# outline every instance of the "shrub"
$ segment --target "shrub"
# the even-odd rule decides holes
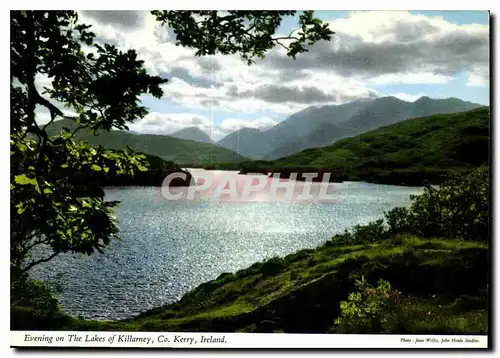
[[[48,284],[35,280],[31,280],[27,278],[23,278],[12,282],[11,289],[11,304],[18,306],[30,306],[34,308],[49,311],[58,311],[60,307],[58,299],[54,295],[54,291],[50,288]]]
[[[390,234],[384,226],[384,219],[380,219],[365,225],[355,225],[354,230],[355,243],[368,243],[386,239],[390,237]]]
[[[219,281],[228,281],[235,278],[235,275],[232,273],[226,272],[219,275],[216,280]]]
[[[46,284],[39,281],[24,278],[11,283],[11,329],[29,330],[52,329],[55,327],[59,327],[70,322],[71,318],[62,312],[58,299],[54,295],[53,290]]]
[[[391,320],[395,303],[400,293],[392,289],[391,284],[387,281],[380,279],[376,287],[371,286],[363,277],[354,284],[358,290],[349,294],[347,301],[340,302],[340,316],[335,320],[335,324],[341,332],[364,333],[377,333],[383,331],[384,325]]]
[[[489,167],[483,166],[466,175],[454,175],[438,188],[427,185],[422,194],[418,196],[412,196],[412,203],[409,209],[396,208],[385,214],[390,233],[408,233],[426,237],[449,237],[462,238],[466,240],[488,240],[489,234]]]
[[[346,230],[343,234],[338,234],[334,236],[331,240],[331,242],[335,245],[346,245],[354,243],[355,238],[353,235],[353,234]]]
[[[394,235],[402,233],[407,233],[411,232],[410,217],[408,209],[403,207],[397,207],[386,213],[385,217],[388,225],[390,234]]]
[[[287,255],[284,259],[285,262],[292,263],[301,260],[309,256],[312,251],[313,253],[313,250],[311,249],[303,249],[294,253]]]
[[[285,265],[284,260],[278,257],[273,257],[264,263],[261,270],[264,277],[270,276],[278,274],[281,270],[285,268]]]

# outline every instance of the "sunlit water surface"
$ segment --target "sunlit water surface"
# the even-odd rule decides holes
[[[420,193],[423,189],[356,182],[334,183],[339,200],[329,203],[291,204],[287,203],[254,202],[241,204],[214,202],[168,201],[163,198],[159,188],[149,187],[106,188],[106,199],[122,201],[117,212],[122,240],[116,241],[102,254],[87,256],[65,254],[57,257],[49,263],[39,265],[33,272],[34,277],[61,286],[60,299],[64,310],[72,315],[92,319],[120,319],[130,317],[151,308],[178,300],[191,289],[202,283],[215,278],[224,272],[233,272],[273,256],[283,256],[304,248],[313,248],[323,243],[333,235],[359,224],[364,224],[382,217],[383,213],[394,207],[408,205],[410,194]]]

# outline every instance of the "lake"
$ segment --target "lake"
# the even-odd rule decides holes
[[[177,201],[165,200],[159,187],[130,187],[106,188],[106,199],[121,201],[117,214],[122,240],[113,242],[103,253],[86,256],[71,254],[60,255],[49,263],[41,264],[33,270],[32,277],[62,286],[60,298],[64,310],[70,314],[88,319],[120,319],[132,317],[151,308],[176,301],[191,289],[204,282],[217,278],[222,272],[233,272],[247,267],[256,262],[275,256],[283,256],[304,248],[314,248],[335,235],[358,224],[364,224],[382,217],[384,212],[394,207],[409,205],[409,195],[421,193],[421,188],[370,184],[359,182],[332,183],[338,200],[327,202],[290,203],[284,202],[252,201],[243,203],[199,201]]]

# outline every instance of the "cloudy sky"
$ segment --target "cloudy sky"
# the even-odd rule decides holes
[[[373,98],[389,94],[411,102],[424,95],[435,98],[455,97],[483,104],[489,104],[489,40],[488,13],[476,11],[432,11],[398,12],[376,11],[371,12],[317,11],[316,15],[328,23],[336,33],[330,42],[317,43],[311,52],[297,56],[297,60],[288,59],[281,47],[270,51],[264,59],[251,66],[246,65],[238,56],[217,56],[195,57],[193,50],[175,46],[172,32],[160,25],[148,11],[84,11],[79,13],[81,21],[90,25],[101,41],[112,43],[123,49],[135,48],[150,73],[169,79],[163,86],[164,98],[156,99],[148,95],[142,98],[144,104],[150,108],[151,113],[131,125],[130,129],[138,132],[167,134],[185,127],[196,126],[208,133],[215,141],[241,127],[266,129],[284,119],[291,114],[312,105],[339,104],[359,98]],[[297,17],[289,17],[283,21],[279,33],[289,33],[297,24]]]

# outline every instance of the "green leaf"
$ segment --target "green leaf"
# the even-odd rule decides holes
[[[97,171],[101,171],[102,169],[99,165],[95,164],[93,164],[91,168],[93,169],[91,170]]]
[[[15,176],[15,182],[18,184],[22,185],[26,185],[30,184],[33,185],[37,185],[37,182],[35,178],[30,178],[25,175],[27,174],[23,174]]]

